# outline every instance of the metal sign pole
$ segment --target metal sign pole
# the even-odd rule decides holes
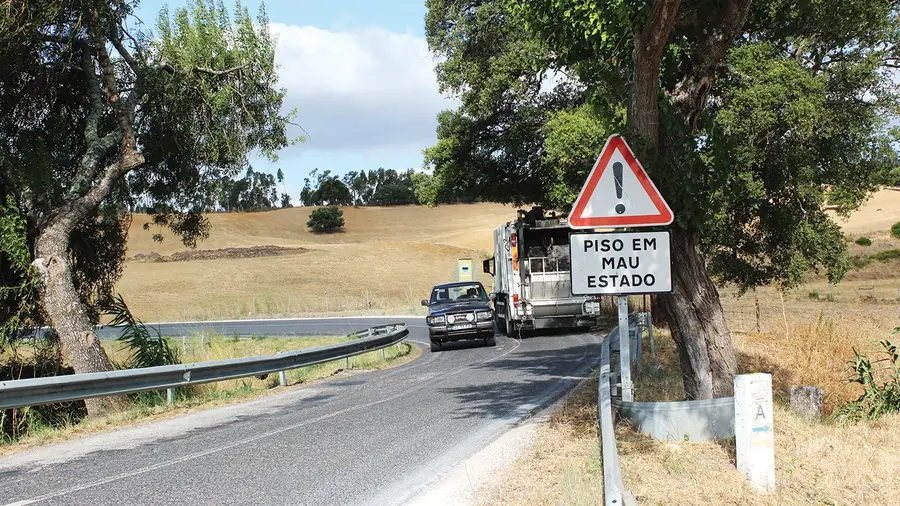
[[[619,340],[620,373],[621,383],[622,400],[628,402],[633,401],[633,385],[631,379],[631,345],[629,337],[628,310],[628,296],[618,296],[618,318]]]

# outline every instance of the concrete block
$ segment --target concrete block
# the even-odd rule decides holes
[[[792,386],[790,390],[790,409],[796,413],[809,418],[821,418],[822,414],[823,398],[823,394],[820,388],[813,386]]]

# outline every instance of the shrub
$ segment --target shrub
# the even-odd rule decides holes
[[[860,397],[837,410],[834,415],[839,420],[857,421],[861,419],[874,419],[884,414],[900,412],[900,352],[897,347],[889,341],[885,340],[880,342],[886,357],[873,361],[854,349],[855,357],[851,367],[853,375],[849,382],[862,385],[864,392]],[[900,333],[900,326],[894,330],[895,334]]]
[[[893,259],[900,259],[900,249],[892,249],[879,252],[872,255],[871,258],[884,262]]]
[[[891,235],[896,238],[900,240],[900,222],[898,222],[891,226]]]
[[[871,246],[872,242],[870,238],[866,237],[861,237],[857,239],[856,239],[855,243],[858,245],[863,246]]]
[[[158,329],[153,329],[156,336],[152,335],[142,321],[132,315],[120,294],[105,305],[104,312],[114,317],[108,326],[121,326],[120,336],[116,339],[125,345],[131,351],[127,364],[120,364],[130,368],[142,368],[180,364],[181,360],[176,348],[171,347],[168,340],[159,335]]]
[[[345,222],[343,216],[343,211],[336,207],[323,207],[315,210],[310,214],[310,218],[306,225],[314,232],[323,233],[335,232],[344,226]]]
[[[820,297],[820,292],[817,290],[813,290],[808,293],[808,297],[811,299],[819,299]]]
[[[865,268],[870,262],[870,260],[867,256],[856,255],[851,258],[852,263],[855,268]]]

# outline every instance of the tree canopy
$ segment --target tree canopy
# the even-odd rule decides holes
[[[900,165],[892,144],[899,139],[888,123],[897,113],[897,86],[889,76],[896,61],[897,15],[892,1],[842,1],[792,2],[754,1],[743,25],[729,29],[740,34],[722,50],[723,58],[695,110],[682,96],[692,77],[686,70],[708,53],[697,35],[730,12],[713,10],[706,17],[704,2],[681,2],[673,28],[663,47],[659,66],[660,140],[667,156],[645,149],[637,136],[628,136],[643,164],[672,207],[680,227],[702,232],[703,246],[713,274],[746,288],[776,281],[795,286],[809,270],[822,269],[836,282],[850,266],[838,227],[823,211],[828,192],[839,194],[841,212],[851,212]],[[461,98],[460,108],[439,114],[438,144],[426,150],[426,162],[435,169],[438,200],[461,192],[512,204],[535,203],[568,211],[609,134],[625,131],[636,27],[650,15],[648,2],[521,1],[505,0],[470,2],[429,0],[426,23],[429,45],[442,59],[437,71],[442,89]]]
[[[898,5],[893,0],[722,0],[583,1],[579,0],[427,0],[426,31],[429,46],[438,58],[437,73],[441,89],[459,98],[460,108],[438,114],[438,142],[425,151],[425,161],[434,171],[436,200],[444,201],[464,195],[517,204],[532,203],[567,211],[609,134],[623,133],[676,215],[672,228],[673,292],[654,298],[678,346],[687,395],[697,398],[730,395],[737,362],[713,278],[746,288],[776,282],[788,288],[799,283],[807,272],[822,270],[834,283],[851,267],[840,229],[823,209],[829,196],[843,214],[853,210],[898,167],[896,131],[888,127],[897,112]]]
[[[292,113],[282,113],[284,90],[278,88],[273,43],[264,9],[255,18],[239,4],[232,14],[219,2],[192,1],[187,8],[160,11],[153,30],[145,28],[133,14],[137,1],[78,0],[69,2],[7,2],[0,13],[0,137],[0,194],[3,204],[3,230],[17,234],[0,248],[0,270],[5,288],[32,293],[15,301],[37,300],[41,310],[29,313],[34,322],[47,317],[63,343],[63,351],[77,372],[104,370],[111,367],[91,329],[96,299],[107,298],[121,270],[128,219],[137,202],[149,205],[157,223],[171,227],[190,246],[208,234],[208,225],[201,212],[212,190],[224,178],[233,177],[247,170],[247,155],[254,150],[274,160],[278,150],[291,142],[285,132]],[[4,297],[1,316],[20,315],[23,306]]]

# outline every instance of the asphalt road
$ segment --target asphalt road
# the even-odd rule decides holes
[[[520,340],[498,336],[497,346],[490,348],[463,344],[435,354],[424,349],[421,359],[397,368],[342,377],[257,400],[111,432],[0,458],[0,505],[162,505],[399,504],[423,490],[434,479],[486,445],[523,418],[559,397],[589,371],[599,358],[599,335],[583,333],[532,337]],[[253,333],[343,333],[386,321],[382,318],[268,322]],[[410,319],[410,341],[424,347],[427,337],[422,319]]]

